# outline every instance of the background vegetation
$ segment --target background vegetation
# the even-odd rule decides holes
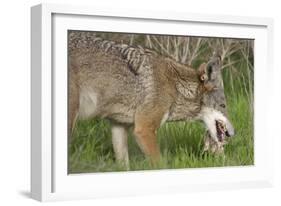
[[[162,126],[158,132],[158,137],[163,157],[159,167],[168,169],[179,168],[210,167],[227,166],[250,165],[254,164],[253,113],[253,106],[254,96],[253,92],[254,78],[254,51],[254,40],[238,39],[209,38],[176,36],[152,35],[109,33],[97,33],[97,36],[118,42],[136,46],[139,45],[155,50],[159,53],[171,57],[180,62],[185,64],[192,65],[195,69],[200,64],[207,61],[215,50],[219,49],[222,53],[223,65],[223,77],[229,117],[233,124],[236,130],[236,135],[225,147],[225,155],[214,155],[203,152],[204,128],[200,123],[193,122],[167,123]],[[121,171],[126,169],[115,163],[111,139],[110,123],[106,120],[95,119],[85,121],[78,121],[77,125],[74,131],[74,140],[69,146],[69,173],[75,173],[90,172]],[[138,147],[130,130],[129,140],[130,170],[138,170],[151,169],[150,165]]]

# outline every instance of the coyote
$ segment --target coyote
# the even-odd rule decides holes
[[[165,121],[181,121],[199,120],[205,123],[207,132],[206,149],[210,149],[210,143],[214,142],[218,144],[224,142],[226,137],[234,136],[234,129],[227,117],[225,98],[221,72],[221,61],[219,55],[214,55],[208,63],[201,64],[197,70],[177,62],[171,58],[161,55],[154,51],[140,47],[135,47],[97,38],[94,32],[68,31],[68,58],[69,84],[68,88],[69,96],[68,113],[69,117],[68,124],[70,137],[77,118],[83,119],[96,117],[107,118],[112,122],[112,139],[116,160],[129,166],[129,159],[127,141],[127,131],[130,126],[134,126],[134,135],[139,146],[145,155],[153,162],[158,162],[160,157],[160,150],[157,142],[156,131]]]

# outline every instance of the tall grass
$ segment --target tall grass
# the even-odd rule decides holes
[[[225,147],[225,156],[217,156],[207,153],[203,153],[203,140],[205,132],[203,125],[198,122],[188,122],[166,123],[158,130],[158,140],[160,144],[162,159],[158,166],[159,169],[191,168],[206,167],[233,166],[250,165],[254,164],[253,123],[252,113],[249,107],[248,101],[244,96],[239,95],[228,98],[229,116],[236,130],[236,134]],[[74,131],[74,140],[70,147],[70,158],[69,165],[70,173],[97,172],[122,171],[126,169],[115,163],[111,140],[110,124],[107,120],[95,119],[89,120],[79,121]],[[137,170],[153,169],[140,150],[130,130],[129,138],[130,170]]]
[[[162,155],[162,159],[158,167],[167,169],[182,168],[232,166],[245,165],[250,165],[254,164],[253,107],[254,96],[253,95],[254,76],[253,53],[253,40],[210,38],[186,37],[181,36],[177,37],[173,36],[124,34],[112,33],[98,33],[98,35],[104,38],[133,45],[141,45],[155,50],[164,55],[168,55],[182,63],[191,65],[195,68],[201,63],[208,60],[212,54],[214,50],[220,50],[223,61],[223,77],[229,117],[235,128],[236,134],[225,147],[225,156],[218,156],[203,152],[203,140],[205,132],[203,125],[198,122],[187,122],[167,123],[162,126],[157,133]],[[96,119],[90,120],[78,121],[74,134],[73,142],[69,146],[69,173],[93,172],[122,171],[126,169],[115,163],[111,139],[110,122],[106,120]],[[147,161],[136,143],[131,131],[130,132],[128,142],[129,146],[130,162],[130,170],[139,170],[152,169],[150,163]]]
[[[173,169],[177,168],[212,167],[227,166],[252,165],[254,160],[253,135],[253,124],[252,116],[247,99],[241,95],[235,98],[231,98],[228,102],[230,108],[229,113],[230,118],[236,130],[236,135],[225,147],[225,156],[218,156],[207,153],[203,153],[203,139],[205,132],[203,125],[198,122],[190,122],[166,123],[158,130],[158,140],[160,144],[162,159],[159,168]],[[110,123],[106,120],[94,119],[96,120],[79,121],[74,132],[74,140],[70,147],[70,173],[93,172],[117,171],[126,170],[114,162],[114,155],[111,143]],[[152,169],[137,145],[134,138],[130,132],[129,138],[130,170],[137,170]]]

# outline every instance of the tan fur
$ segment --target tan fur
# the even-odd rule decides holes
[[[77,115],[80,118],[88,118],[97,117],[106,118],[120,125],[134,125],[134,133],[141,149],[153,162],[157,162],[160,157],[160,151],[157,141],[156,133],[162,121],[164,116],[166,116],[167,121],[186,120],[194,119],[199,114],[202,104],[202,96],[205,89],[202,80],[196,70],[179,63],[168,57],[161,56],[154,52],[140,47],[136,48],[125,45],[99,39],[93,33],[89,32],[70,31],[69,34],[69,102],[69,129],[71,132]]]

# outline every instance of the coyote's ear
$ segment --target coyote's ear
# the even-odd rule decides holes
[[[209,80],[214,80],[220,75],[221,71],[221,57],[219,56],[214,56],[208,63],[206,67],[206,72]]]
[[[218,74],[219,71],[217,71],[218,69],[216,65],[217,64],[215,61],[211,61],[206,64],[207,63],[202,63],[199,67],[197,71],[198,73],[199,79],[203,84],[204,91],[207,92],[214,91],[212,90],[216,89],[215,85],[213,80],[214,80],[217,78]],[[213,58],[212,60],[214,60]]]
[[[206,63],[202,63],[199,67],[198,69],[198,73],[200,81],[203,82],[207,81],[208,77],[206,73],[206,69],[207,65]]]

